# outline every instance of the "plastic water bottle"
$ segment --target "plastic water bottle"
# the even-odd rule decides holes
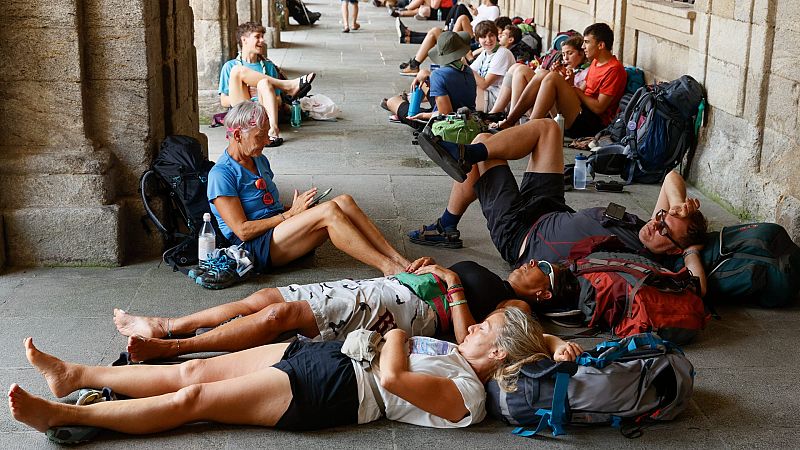
[[[442,10],[441,8],[437,8],[437,21],[442,21]]]
[[[216,247],[214,228],[211,223],[211,217],[210,213],[204,213],[203,218],[204,222],[199,234],[198,241],[198,258],[201,262],[209,259],[213,253]]]
[[[298,100],[294,100],[291,105],[291,114],[290,123],[291,127],[299,128],[301,125],[302,120],[301,115],[301,108],[300,104]]]
[[[554,119],[555,121],[558,125],[561,131],[562,138],[563,140],[564,130],[564,124],[565,126],[564,118],[562,114],[558,113]]]
[[[407,117],[411,117],[419,113],[422,100],[423,96],[423,92],[420,87],[416,87],[412,92],[409,98],[409,106],[408,110]]]
[[[579,190],[586,190],[587,167],[587,163],[588,157],[580,153],[575,156],[575,164],[573,178],[573,183],[574,189]]]

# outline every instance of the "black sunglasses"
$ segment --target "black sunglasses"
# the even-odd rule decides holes
[[[670,240],[676,247],[682,250],[686,250],[677,241],[670,236],[669,232],[669,228],[666,222],[666,217],[668,213],[666,210],[662,209],[656,213],[655,218],[655,226],[657,231],[659,235],[663,236]]]

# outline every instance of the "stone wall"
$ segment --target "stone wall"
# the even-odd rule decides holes
[[[0,17],[0,53],[25,57],[0,59],[0,129],[4,138],[0,144],[0,205],[4,226],[6,261],[14,265],[48,264],[115,265],[141,254],[153,254],[159,247],[158,238],[145,236],[139,220],[142,213],[137,192],[137,178],[147,168],[164,136],[177,133],[199,137],[197,115],[197,75],[192,36],[192,14],[187,0],[149,0],[134,2],[115,0],[29,0],[7,2]]]
[[[236,28],[238,24],[238,3],[245,3],[232,0],[190,0],[190,5],[194,14],[194,45],[197,51],[198,104],[200,117],[204,120],[209,120],[212,115],[222,110],[219,102],[218,87],[220,70],[224,62],[234,57],[239,49],[236,40]]]
[[[800,64],[800,58],[792,43],[800,34],[800,3],[795,0],[697,0],[694,5],[663,0],[513,0],[500,3],[506,14],[534,18],[541,35],[548,43],[557,31],[573,28],[581,32],[587,24],[599,21],[608,23],[615,31],[614,53],[621,56],[624,63],[642,67],[649,82],[675,79],[683,74],[690,74],[706,86],[709,107],[707,111],[708,125],[701,131],[697,153],[691,172],[691,181],[709,195],[719,198],[745,220],[777,221],[788,229],[796,242],[800,241],[800,172],[794,169],[794,161],[800,159]]]

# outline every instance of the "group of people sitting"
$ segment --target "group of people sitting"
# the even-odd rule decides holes
[[[456,224],[469,205],[478,199],[497,252],[515,268],[505,279],[469,260],[444,268],[427,256],[410,262],[390,244],[349,194],[314,205],[315,188],[294,194],[290,202],[282,202],[267,155],[262,154],[278,133],[275,111],[279,89],[294,97],[306,92],[311,79],[280,80],[260,54],[263,30],[240,27],[241,55],[226,65],[228,76],[220,85],[221,101],[232,106],[224,121],[228,145],[209,175],[208,200],[223,236],[248,250],[259,273],[298,259],[326,241],[384,275],[375,279],[326,281],[261,289],[246,298],[180,317],[150,317],[114,310],[114,323],[125,337],[131,361],[146,361],[205,351],[224,351],[230,354],[171,365],[88,366],[63,361],[36,348],[29,337],[24,344],[28,361],[41,372],[54,396],[63,397],[83,387],[105,387],[133,399],[79,406],[47,401],[12,384],[8,396],[12,416],[38,430],[74,425],[92,426],[135,434],[155,433],[198,420],[302,430],[371,422],[381,417],[430,427],[465,427],[484,419],[485,383],[493,378],[504,390],[513,391],[522,365],[545,358],[573,362],[582,351],[580,345],[546,334],[530,313],[544,309],[575,309],[580,288],[566,261],[571,245],[587,237],[617,235],[630,252],[645,255],[670,268],[679,257],[700,281],[701,296],[705,289],[705,276],[699,253],[707,225],[696,199],[688,198],[683,178],[673,171],[664,181],[652,216],[643,219],[627,213],[621,221],[608,218],[601,208],[571,210],[564,198],[562,133],[555,121],[545,118],[554,108],[564,116],[568,129],[606,123],[607,113],[619,102],[620,64],[609,52],[614,38],[605,24],[592,25],[564,51],[566,68],[538,74],[515,62],[506,46],[514,37],[512,31],[501,39],[495,22],[481,20],[468,30],[440,31],[425,54],[442,67],[432,71],[419,68],[417,56],[408,66],[416,69],[415,86],[430,82],[431,114],[443,114],[464,106],[475,109],[478,90],[489,92],[488,111],[504,101],[512,105],[497,134],[483,133],[470,145],[456,145],[420,134],[420,145],[455,180],[443,217],[409,234],[413,243],[458,248],[463,245]],[[528,157],[528,164],[519,186],[506,161]],[[386,99],[386,106],[399,115],[409,107],[401,96]],[[465,61],[473,35],[481,49],[471,66]],[[530,120],[518,126],[514,117],[533,107]],[[290,343],[278,343],[287,333],[301,337]],[[574,71],[591,60],[584,77]],[[452,334],[456,343],[436,339]]]

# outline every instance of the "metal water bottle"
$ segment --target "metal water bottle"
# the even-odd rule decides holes
[[[302,119],[301,114],[301,108],[300,104],[298,100],[294,100],[291,105],[291,112],[290,125],[296,128],[301,126]]]
[[[558,113],[554,119],[555,121],[558,125],[561,131],[562,138],[563,140],[565,122],[562,114]]]
[[[587,167],[587,163],[588,157],[580,153],[575,156],[575,164],[573,176],[573,183],[574,189],[579,190],[586,190]]]
[[[408,110],[407,117],[411,117],[419,113],[422,100],[423,96],[423,92],[420,87],[416,87],[411,93],[409,100],[409,106]]]
[[[437,21],[442,21],[442,10],[441,8],[437,8]]]

